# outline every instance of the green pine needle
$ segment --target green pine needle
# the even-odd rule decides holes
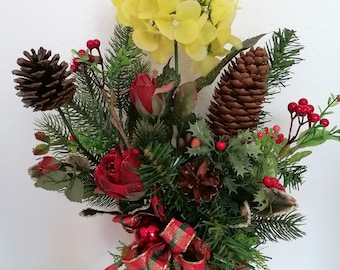
[[[283,240],[288,241],[296,239],[301,237],[306,234],[299,228],[303,224],[304,220],[304,216],[298,213],[294,212],[289,212],[281,215],[263,216],[255,215],[253,216],[252,225],[256,231],[259,237],[265,241],[271,241],[275,242],[279,240]]]
[[[283,28],[285,29],[280,29],[276,32],[273,33],[271,41],[267,42],[266,49],[270,64],[270,74],[268,79],[267,94],[270,95],[274,94],[279,91],[273,89],[279,87],[285,87],[288,80],[291,79],[292,72],[291,71],[291,67],[296,64],[297,64],[303,60],[299,55],[303,47],[299,42],[299,39],[296,35],[294,30]]]

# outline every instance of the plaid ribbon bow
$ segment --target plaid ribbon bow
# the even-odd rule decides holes
[[[210,251],[206,244],[201,239],[197,237],[194,229],[189,225],[173,218],[166,224],[166,217],[164,213],[164,209],[159,202],[158,194],[153,193],[151,199],[151,203],[154,211],[160,222],[166,225],[163,231],[160,234],[160,241],[156,243],[144,247],[135,242],[128,246],[128,253],[122,256],[122,261],[127,269],[132,270],[168,270],[170,262],[176,270],[205,270],[207,262],[210,256]],[[113,218],[113,222],[120,222],[128,231],[132,232],[143,218],[155,217],[154,215],[146,213],[131,214],[119,215]],[[112,265],[105,270],[117,269]]]

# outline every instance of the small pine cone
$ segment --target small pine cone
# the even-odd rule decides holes
[[[18,84],[14,88],[18,90],[17,95],[22,98],[25,107],[33,107],[35,111],[43,111],[55,109],[60,107],[71,100],[76,90],[75,79],[67,77],[73,72],[67,70],[68,64],[64,61],[58,64],[60,58],[59,54],[54,55],[50,60],[51,51],[47,51],[41,47],[37,52],[33,49],[31,50],[32,54],[26,51],[23,53],[27,58],[18,58],[17,63],[20,67],[20,70],[14,70],[11,72],[19,77],[13,80]]]
[[[268,58],[263,48],[257,47],[256,49],[252,48],[246,53],[241,52],[239,56],[228,65],[228,71],[224,72],[214,94],[214,98],[209,107],[208,122],[211,129],[216,137],[224,137],[228,139],[237,134],[240,130],[253,129],[257,127],[265,95],[269,70]]]
[[[218,192],[222,185],[219,175],[216,169],[211,166],[207,160],[203,160],[205,161],[199,163],[195,163],[187,162],[181,170],[179,174],[179,181],[178,186],[182,193],[186,196],[192,201],[201,202],[201,201],[210,202],[212,199]]]

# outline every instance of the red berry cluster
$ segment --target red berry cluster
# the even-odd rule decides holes
[[[89,50],[79,49],[77,53],[78,55],[72,59],[72,65],[71,63],[70,68],[73,72],[77,72],[82,64],[86,66],[87,62],[94,63],[96,62],[101,64],[102,63],[102,59],[99,48],[100,46],[100,42],[97,38],[93,40],[88,40],[86,44],[88,49]],[[96,56],[91,53],[94,48],[98,51],[99,55]]]
[[[268,188],[275,188],[285,192],[285,189],[281,183],[279,183],[278,179],[274,177],[266,176],[264,177],[263,177],[262,181],[264,185]]]
[[[314,106],[311,104],[309,104],[307,99],[306,98],[303,98],[299,99],[298,103],[294,102],[290,102],[288,105],[288,111],[291,113],[292,119],[299,117],[300,118],[299,123],[306,123],[303,118],[307,116],[307,122],[310,123],[316,123],[320,121],[320,124],[325,127],[326,127],[330,124],[329,123],[328,119],[324,118],[320,119],[320,115],[319,114],[314,112]]]
[[[278,132],[281,130],[281,129],[279,125],[275,125],[270,129],[267,127],[266,127],[257,133],[257,137],[261,139],[265,137],[268,138],[268,136],[271,140],[275,141],[276,144],[282,144],[280,143],[284,142],[284,134]]]

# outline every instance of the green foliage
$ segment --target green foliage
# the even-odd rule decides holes
[[[303,225],[304,217],[298,213],[294,212],[290,212],[280,215],[263,216],[255,215],[253,216],[252,227],[256,232],[259,237],[264,241],[274,241],[283,240],[288,241],[296,239],[306,234],[298,228]]]
[[[307,167],[304,165],[299,165],[295,163],[291,163],[290,160],[288,163],[284,163],[280,164],[280,170],[279,172],[284,181],[283,184],[286,187],[294,189],[299,189],[299,188],[303,183],[303,174],[307,171]]]
[[[291,77],[292,74],[291,69],[292,66],[301,62],[302,60],[299,55],[303,47],[299,42],[299,39],[296,35],[295,30],[285,29],[280,29],[276,32],[273,33],[271,41],[267,42],[266,49],[270,65],[270,74],[268,80],[267,90],[267,94],[269,95],[277,93],[278,91],[273,89],[279,87],[285,87],[287,82]]]
[[[129,94],[125,90],[129,88],[132,82],[138,73],[150,73],[150,62],[144,59],[142,51],[136,47],[131,38],[132,28],[123,26],[119,24],[115,27],[113,35],[109,43],[108,53],[105,64],[106,70],[106,84],[108,88],[114,90],[116,98],[115,105],[118,108],[120,117],[129,112],[130,103]]]
[[[154,123],[148,119],[140,119],[137,123],[134,135],[133,142],[134,146],[139,148],[142,149],[146,149],[150,143],[150,142],[154,142],[167,143],[169,138],[169,130],[167,126],[160,120],[159,119],[154,121]]]

